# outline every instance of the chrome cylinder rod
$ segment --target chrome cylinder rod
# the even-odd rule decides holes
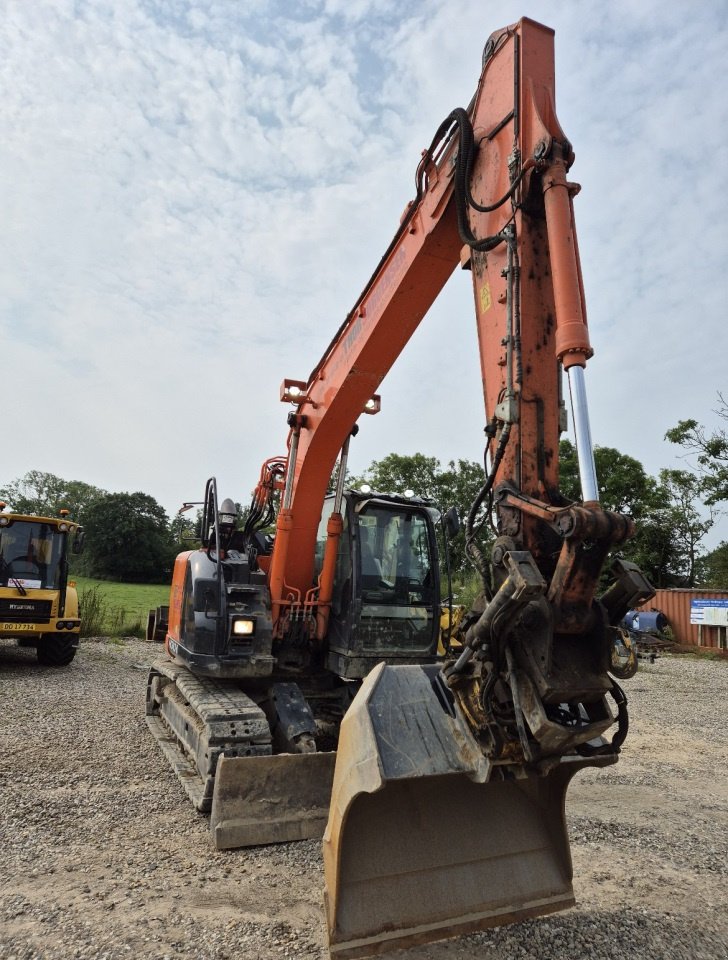
[[[285,486],[282,501],[282,509],[290,509],[293,496],[293,484],[300,433],[300,428],[296,428],[291,433],[286,471]]]
[[[342,448],[339,461],[339,471],[337,479],[333,512],[337,514],[341,513],[343,494],[345,484],[348,459],[348,454],[351,434],[346,439]]]
[[[599,492],[596,473],[588,411],[584,375],[584,368],[578,365],[572,365],[567,371],[580,479],[583,502],[599,500]]]

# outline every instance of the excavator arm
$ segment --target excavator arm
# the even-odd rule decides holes
[[[321,505],[336,459],[360,414],[378,410],[377,389],[457,265],[471,270],[490,453],[500,483],[507,482],[516,493],[550,504],[558,501],[558,441],[564,422],[560,369],[567,369],[572,391],[585,502],[598,500],[584,391],[583,368],[591,355],[572,204],[579,187],[566,179],[574,153],[555,116],[554,96],[553,30],[526,19],[493,35],[485,47],[481,77],[469,109],[455,109],[441,125],[416,170],[416,196],[404,212],[399,229],[368,284],[307,381],[284,380],[280,397],[297,405],[291,421],[287,479],[269,574],[275,620],[279,619],[292,599],[305,596],[313,580],[314,545]],[[544,537],[542,520],[515,505],[503,502],[504,530],[517,532],[541,565],[553,551],[554,537]],[[327,604],[325,584],[317,605]]]
[[[349,959],[564,908],[574,903],[564,805],[568,781],[583,766],[615,763],[627,732],[626,697],[609,673],[613,633],[629,605],[649,599],[653,588],[633,565],[618,560],[608,590],[597,596],[608,554],[633,534],[632,520],[599,507],[583,371],[592,354],[572,206],[579,187],[567,178],[574,154],[555,112],[553,31],[526,18],[489,37],[475,95],[468,108],[455,110],[444,120],[417,168],[417,193],[380,265],[322,360],[301,390],[291,436],[289,549],[299,560],[284,564],[287,577],[310,583],[310,543],[318,517],[315,506],[348,431],[456,266],[471,271],[485,406],[488,469],[465,526],[467,552],[483,579],[483,597],[462,623],[460,655],[440,668],[381,666],[368,677],[342,724],[324,853],[331,956]],[[558,445],[566,420],[561,388],[563,371],[568,381],[582,488],[582,503],[570,504],[559,492]],[[497,535],[489,558],[478,543],[478,530],[493,517]]]

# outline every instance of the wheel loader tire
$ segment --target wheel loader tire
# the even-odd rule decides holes
[[[64,634],[45,634],[38,643],[37,652],[38,662],[43,665],[60,667],[69,665],[75,657],[77,648],[78,638],[72,635]]]

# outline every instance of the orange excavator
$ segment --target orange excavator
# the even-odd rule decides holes
[[[211,827],[218,848],[324,835],[325,897],[331,957],[357,958],[562,909],[574,903],[564,809],[567,784],[579,769],[616,763],[628,726],[626,698],[610,670],[623,615],[652,595],[652,587],[634,565],[608,556],[634,533],[631,519],[599,507],[583,373],[591,354],[573,212],[578,186],[567,178],[575,155],[555,116],[553,30],[524,18],[489,37],[474,99],[445,118],[416,168],[416,194],[377,269],[307,381],[284,380],[280,398],[291,405],[287,455],[266,462],[244,522],[209,480],[202,511],[202,547],[177,558],[167,621],[154,627],[164,638],[168,657],[151,667],[147,699],[148,722],[200,810],[212,808]],[[472,277],[485,406],[486,455],[483,484],[463,524],[467,554],[482,577],[482,595],[461,621],[444,656],[437,656],[441,600],[435,505],[422,500],[345,489],[347,453],[360,414],[378,412],[380,384],[451,274],[459,266]],[[568,382],[583,496],[581,503],[567,502],[559,491],[558,443],[567,421],[561,381]],[[496,534],[487,556],[481,531],[488,522]],[[458,524],[446,514],[451,535]]]

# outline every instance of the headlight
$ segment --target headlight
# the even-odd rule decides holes
[[[238,636],[250,636],[254,634],[255,630],[255,620],[240,618],[233,621],[232,630],[233,635]]]

